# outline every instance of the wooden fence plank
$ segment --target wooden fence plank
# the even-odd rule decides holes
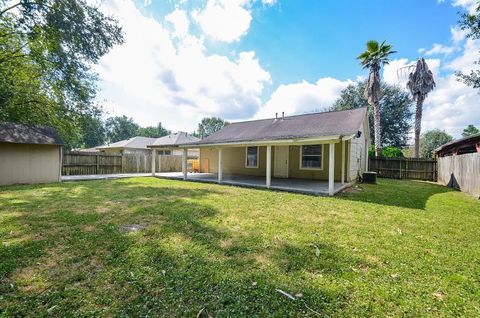
[[[128,173],[151,173],[151,154],[138,153],[124,154],[84,153],[85,152],[63,152],[62,175],[86,175],[105,174]],[[156,171],[167,172],[176,172],[181,171],[182,156],[162,156],[158,155],[156,162]]]
[[[455,188],[474,196],[479,199],[480,195],[480,153],[468,153],[470,154],[457,155],[438,158],[438,183],[454,188]]]
[[[436,161],[428,159],[404,158],[369,158],[369,170],[377,172],[378,177],[401,179],[412,179],[434,181],[436,180]]]

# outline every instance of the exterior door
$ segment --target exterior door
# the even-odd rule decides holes
[[[274,163],[274,177],[281,178],[288,178],[289,155],[289,146],[275,146]]]

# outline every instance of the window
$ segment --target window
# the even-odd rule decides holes
[[[171,150],[159,150],[157,151],[159,155],[171,155]]]
[[[300,169],[304,169],[308,170],[311,169],[315,169],[319,170],[323,169],[323,162],[322,158],[323,150],[323,145],[302,145],[300,153]]]
[[[245,164],[246,168],[258,168],[258,147],[256,146],[252,146],[254,147],[246,147],[246,162]]]

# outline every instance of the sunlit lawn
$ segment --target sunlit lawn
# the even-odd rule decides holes
[[[145,178],[133,178],[113,181],[97,181],[0,188],[0,316],[110,316],[225,317],[305,316],[320,317],[384,316],[436,317],[480,316],[480,202],[463,194],[434,184],[410,181],[380,180],[378,185],[362,186],[354,191],[332,198],[196,183]]]

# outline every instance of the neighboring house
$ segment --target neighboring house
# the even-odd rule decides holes
[[[148,154],[152,152],[147,146],[155,142],[156,138],[151,138],[145,137],[137,136],[129,139],[116,142],[107,145],[95,147],[99,151],[107,153],[121,153],[119,154],[140,153]]]
[[[456,140],[443,145],[434,151],[437,158],[437,181],[441,184],[457,189],[470,194],[477,198],[480,198],[480,133]]]
[[[201,172],[215,173],[220,184],[224,175],[228,174],[235,175],[265,177],[265,184],[267,188],[271,187],[272,178],[297,179],[328,181],[328,194],[332,195],[357,179],[367,168],[368,147],[370,143],[367,113],[367,107],[357,109],[309,114],[293,116],[232,123],[219,131],[197,142],[180,146],[185,149],[192,148],[200,148]],[[204,161],[208,161],[207,172],[205,168]],[[334,181],[338,181],[341,185],[337,186]],[[186,169],[183,178],[187,178]]]
[[[62,140],[53,128],[43,127],[36,127],[22,124],[8,123],[0,123],[0,185],[15,184],[26,184],[56,182],[60,181],[61,175]]]
[[[176,132],[178,133],[171,134],[167,136],[161,137],[157,139],[152,143],[147,146],[160,155],[183,155],[183,149],[179,149],[179,145],[182,145],[199,141],[200,139],[194,136],[188,134],[184,132]],[[188,149],[188,158],[197,159],[199,155],[199,148],[195,149]]]

